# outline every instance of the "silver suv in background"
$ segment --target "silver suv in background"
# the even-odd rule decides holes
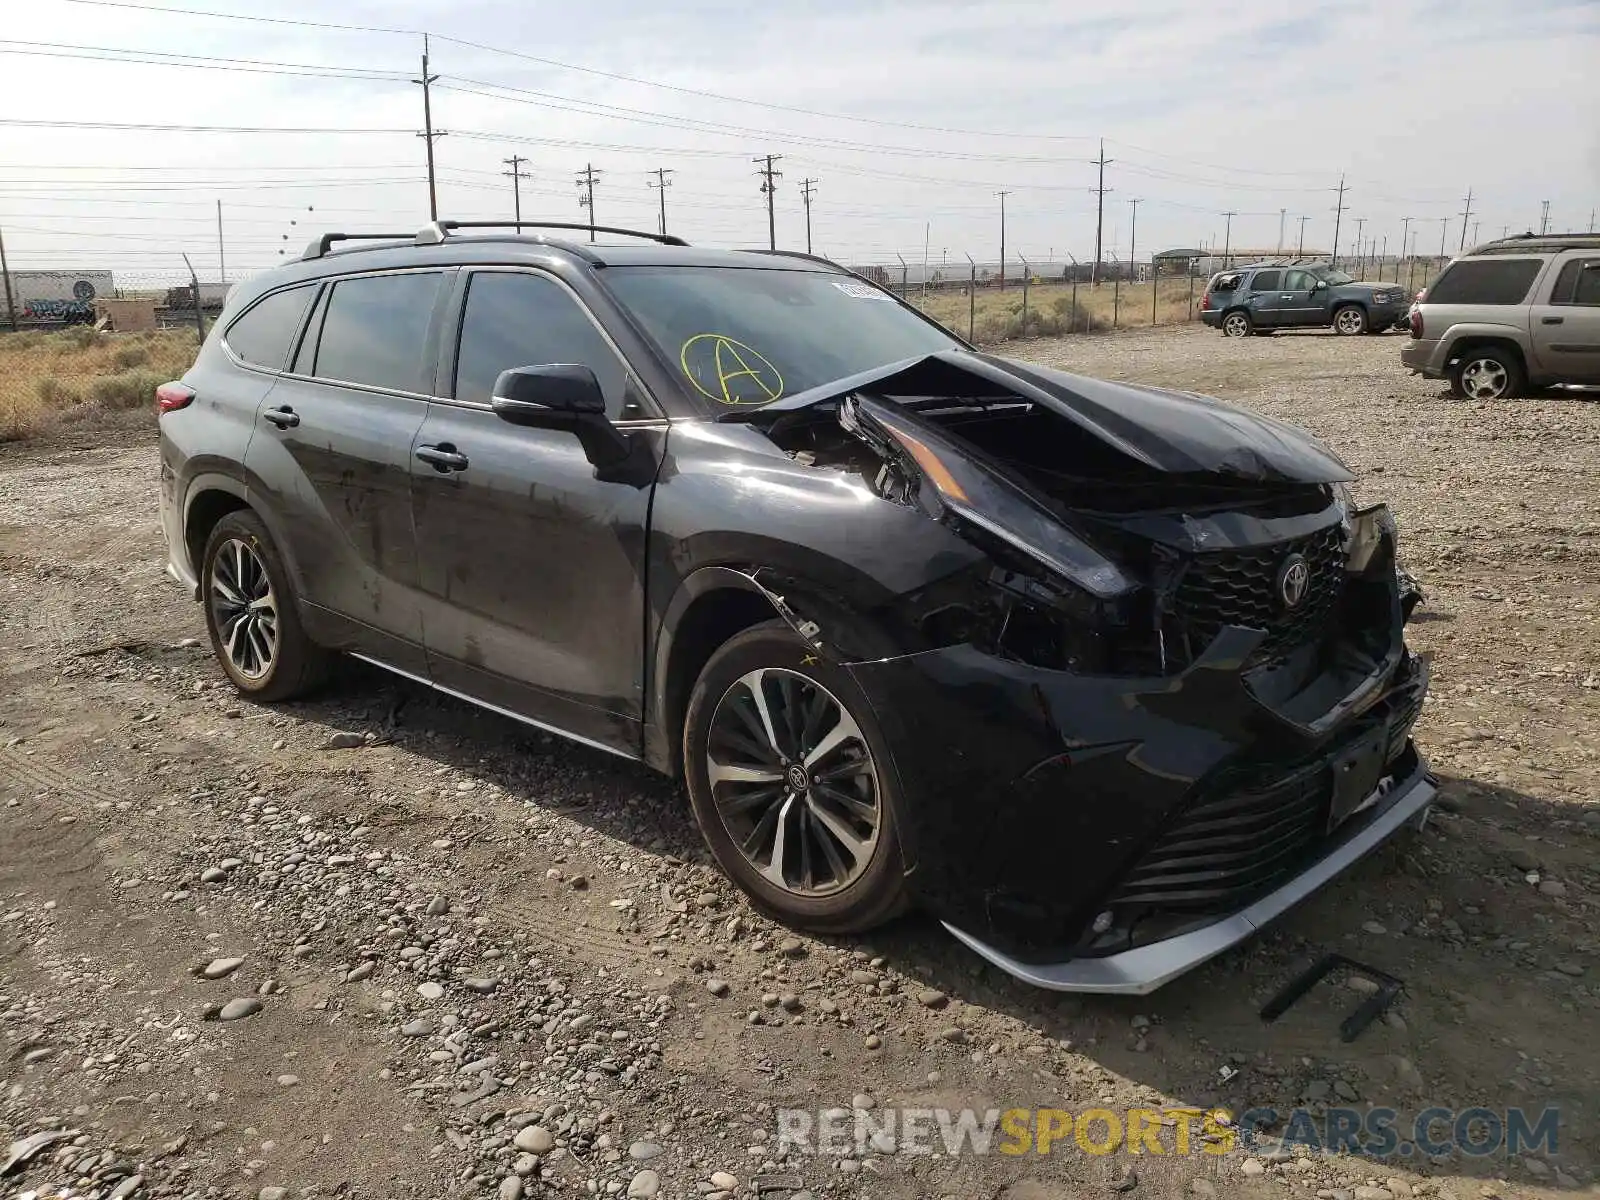
[[[1411,341],[1400,351],[1403,365],[1430,378],[1448,378],[1454,393],[1474,400],[1514,398],[1527,388],[1557,385],[1600,385],[1600,234],[1576,234],[1541,236],[1526,234],[1487,243],[1452,261],[1410,310]]]

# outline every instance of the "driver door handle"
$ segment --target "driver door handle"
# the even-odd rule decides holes
[[[300,418],[289,405],[284,405],[277,408],[265,410],[261,415],[263,419],[273,424],[280,429],[284,429],[296,426],[300,423]]]
[[[453,444],[447,442],[434,445],[422,445],[415,450],[415,458],[430,463],[440,474],[466,470],[470,464],[467,456],[459,452]]]
[[[1560,325],[1564,323],[1564,317],[1556,316],[1546,316],[1541,319],[1541,325]]]

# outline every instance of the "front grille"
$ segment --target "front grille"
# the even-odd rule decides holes
[[[1322,763],[1290,778],[1246,790],[1235,790],[1191,807],[1143,856],[1112,897],[1111,906],[1138,905],[1169,911],[1229,912],[1292,875],[1323,828],[1331,794],[1331,776]]]
[[[1251,666],[1280,661],[1299,646],[1321,637],[1333,617],[1344,586],[1343,532],[1336,524],[1307,537],[1252,551],[1220,551],[1198,554],[1190,560],[1173,596],[1173,609],[1189,635],[1195,653],[1202,651],[1226,625],[1264,630],[1267,635],[1252,657]],[[1304,556],[1310,571],[1304,599],[1292,609],[1285,606],[1278,590],[1278,575],[1286,560],[1295,552]]]
[[[1329,747],[1315,760],[1255,769],[1251,775],[1236,773],[1214,784],[1214,794],[1176,816],[1172,824],[1138,860],[1109,901],[1110,907],[1137,906],[1151,913],[1204,915],[1234,912],[1301,870],[1325,840],[1333,786],[1329,764],[1338,750]],[[1413,663],[1406,668],[1400,683],[1354,723],[1339,744],[1346,747],[1375,728],[1386,725],[1389,731],[1385,763],[1392,766],[1401,757],[1427,691],[1427,675]]]

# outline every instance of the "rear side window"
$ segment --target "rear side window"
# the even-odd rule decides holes
[[[1215,276],[1209,286],[1209,290],[1216,292],[1224,292],[1236,290],[1241,277],[1239,273],[1225,273]]]
[[[1427,291],[1427,302],[1435,304],[1464,304],[1515,305],[1523,302],[1542,265],[1542,260],[1534,258],[1520,259],[1485,258],[1455,262]]]
[[[324,379],[414,393],[429,393],[433,389],[423,381],[423,353],[442,274],[428,272],[352,278],[335,282],[323,318],[313,374]]]
[[[272,370],[283,370],[291,346],[299,329],[307,307],[316,290],[316,285],[306,285],[271,294],[252,306],[228,327],[224,339],[229,348],[242,360],[252,365]]]
[[[1256,273],[1252,281],[1251,287],[1253,291],[1261,292],[1268,291],[1274,291],[1279,289],[1282,272],[1278,270],[1264,270]]]
[[[1551,295],[1551,303],[1561,305],[1600,306],[1600,259],[1570,260],[1562,269]]]

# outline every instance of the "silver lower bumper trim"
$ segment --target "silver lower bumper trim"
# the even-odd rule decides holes
[[[979,955],[1021,981],[1050,990],[1092,993],[1145,995],[1248,938],[1363,857],[1405,825],[1417,823],[1432,802],[1438,789],[1424,772],[1367,826],[1324,858],[1242,910],[1205,927],[1118,954],[1049,964],[1022,963],[946,922],[944,928]]]

